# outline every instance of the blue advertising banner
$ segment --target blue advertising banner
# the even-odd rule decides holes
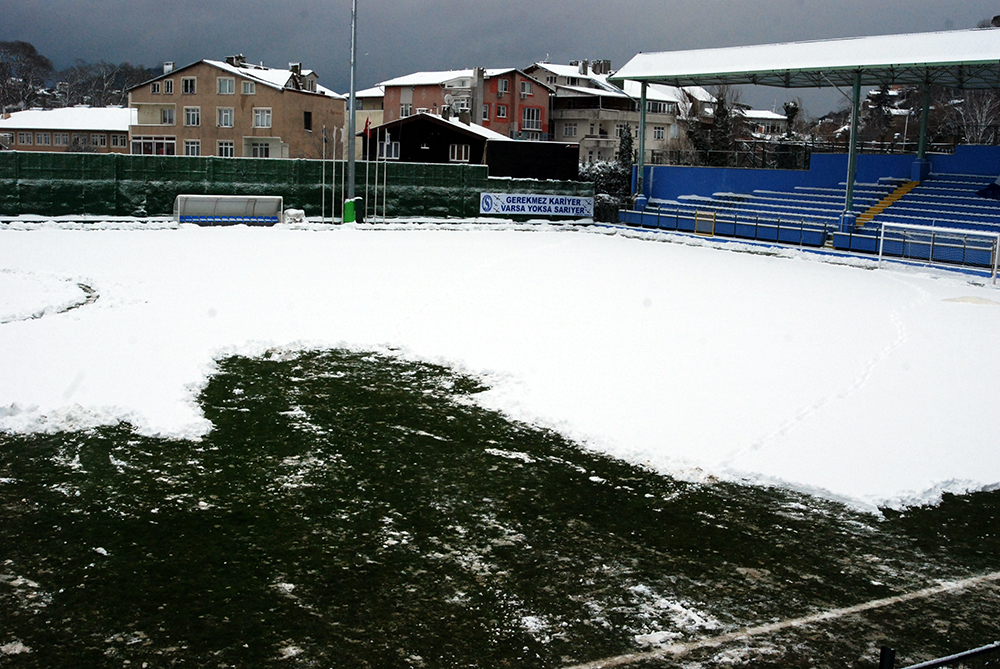
[[[566,216],[582,218],[592,217],[594,210],[594,198],[554,195],[491,193],[482,193],[481,197],[480,214],[525,215]]]

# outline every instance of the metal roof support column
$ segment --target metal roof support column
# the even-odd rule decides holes
[[[927,138],[929,113],[931,98],[931,91],[929,83],[923,87],[923,95],[920,131],[918,149],[918,160],[924,160],[927,147]]]
[[[852,103],[851,128],[849,149],[847,182],[845,206],[845,210],[841,218],[841,231],[846,232],[852,228],[855,220],[855,215],[853,211],[853,195],[857,164],[857,138],[860,122],[860,104],[861,70],[854,72]]]
[[[636,200],[636,209],[640,210],[644,209],[647,199],[644,190],[645,145],[646,132],[647,96],[648,83],[643,81],[641,85],[640,108],[640,125],[638,145],[639,149],[637,177]]]

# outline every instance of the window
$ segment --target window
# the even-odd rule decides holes
[[[666,113],[666,103],[657,101],[647,101],[647,113],[656,114],[662,114]]]
[[[313,119],[311,111],[304,111],[303,124],[304,130],[308,131],[312,131],[313,125]]]
[[[28,145],[32,145],[33,141],[33,134],[30,132],[18,132],[18,144],[27,146]]]
[[[218,127],[223,127],[230,128],[234,126],[234,108],[222,107],[217,108],[218,116]]]
[[[255,95],[255,82],[251,81],[242,81],[242,91],[243,95]]]
[[[100,134],[90,134],[90,143],[92,146],[103,147],[107,147],[107,135],[102,133]]]
[[[509,79],[500,79],[498,82],[498,93],[501,95],[506,95],[509,91]]]
[[[184,107],[184,126],[200,126],[200,107]]]
[[[151,94],[161,94],[161,86],[160,82],[153,82],[150,86],[150,90]]]
[[[405,103],[400,105],[400,117],[404,118],[412,115],[412,103]]]
[[[271,128],[271,108],[253,108],[253,127],[258,128]]]
[[[166,79],[163,83],[164,94],[174,94],[174,79]]]
[[[657,140],[663,140],[665,137],[665,126],[654,126],[653,131],[653,138]]]
[[[677,139],[679,136],[679,126],[676,124],[672,124],[670,127],[670,139]]]
[[[176,155],[176,138],[171,136],[137,136],[132,138],[132,146],[131,153],[139,155]],[[76,137],[74,137],[74,143],[76,143]]]
[[[69,146],[69,133],[56,132],[53,136],[53,141],[54,145],[59,146]]]
[[[111,147],[123,148],[127,147],[127,135],[117,134],[113,134],[111,137]]]
[[[563,137],[577,137],[578,124],[574,122],[572,123],[563,123]]]
[[[230,140],[219,140],[217,146],[217,155],[220,157],[234,157],[234,142]]]
[[[36,145],[42,146],[46,146],[51,145],[51,137],[50,133],[36,133],[35,140]]]
[[[394,142],[391,141],[387,142],[383,141],[379,142],[378,159],[393,160],[398,160],[400,155],[400,144],[398,141]]]
[[[251,145],[251,153],[252,157],[263,158],[268,158],[270,145],[265,142],[253,142]]]
[[[451,144],[449,148],[449,160],[453,162],[469,162],[470,149],[470,145],[466,144]]]
[[[200,145],[201,143],[200,140],[184,140],[184,156],[201,156]]]
[[[532,95],[532,86],[531,82],[527,81],[521,81],[520,87],[522,96],[527,96]]]
[[[80,133],[74,133],[72,139],[72,143],[77,147],[84,147],[87,143],[87,135]]]
[[[175,125],[175,110],[172,108],[162,108],[161,111],[161,125]]]
[[[546,83],[552,85],[556,84],[557,82],[557,76],[552,75],[548,75],[546,78]]]
[[[625,131],[628,126],[624,123],[616,123],[615,130],[615,138],[621,138]]]
[[[541,108],[526,107],[522,109],[522,130],[532,130],[536,131],[541,130]]]
[[[490,104],[483,104],[482,111],[482,121],[490,121]]]
[[[183,77],[182,80],[182,94],[196,94],[196,78],[192,77]]]
[[[217,77],[217,92],[221,95],[230,95],[235,94],[235,78],[231,77]]]
[[[497,107],[496,115],[498,119],[507,119],[507,106],[498,104]]]

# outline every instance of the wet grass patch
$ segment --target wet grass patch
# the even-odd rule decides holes
[[[80,666],[335,667],[557,667],[688,641],[924,588],[937,582],[1000,570],[998,492],[946,497],[941,505],[874,516],[792,491],[726,482],[690,484],[579,448],[554,433],[508,420],[473,403],[479,382],[443,367],[338,349],[223,359],[198,399],[214,429],[199,442],[139,436],[129,425],[53,435],[0,435],[0,667]],[[853,616],[639,664],[646,666],[741,663],[763,666],[870,666],[880,642],[892,643],[905,659],[950,653],[994,640],[1000,608],[993,585]]]

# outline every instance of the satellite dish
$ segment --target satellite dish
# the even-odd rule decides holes
[[[453,104],[453,100],[454,100],[453,96],[450,94],[446,94],[444,98],[445,104],[449,105],[449,106]]]

